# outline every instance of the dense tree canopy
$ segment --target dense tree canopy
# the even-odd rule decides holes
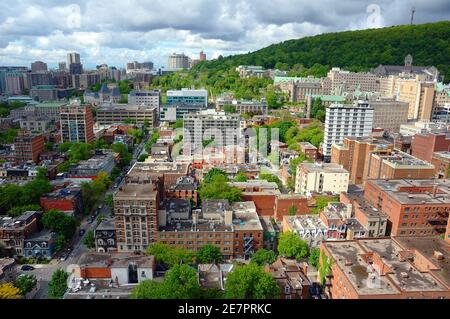
[[[209,244],[202,246],[198,252],[197,251],[196,259],[197,263],[209,264],[210,263],[220,263],[222,260],[222,255],[220,249],[216,246]]]
[[[273,299],[279,297],[280,289],[272,275],[264,271],[263,268],[251,262],[250,264],[242,266],[238,266],[235,270],[228,275],[225,285],[225,295],[227,298],[238,299]]]
[[[307,257],[309,253],[309,250],[307,242],[301,239],[300,239],[298,235],[292,232],[285,232],[280,235],[278,247],[278,250],[281,255],[288,258],[294,258],[298,260],[302,258]]]
[[[198,191],[199,195],[202,200],[211,199],[226,199],[232,202],[236,202],[241,200],[242,190],[238,188],[228,185],[228,178],[220,174],[217,174],[212,177],[204,180],[201,185]]]
[[[187,250],[182,248],[175,248],[170,246],[163,243],[155,243],[147,248],[147,255],[153,255],[158,263],[162,263],[172,267],[179,264],[192,263],[194,258],[194,254]]]
[[[132,299],[191,299],[200,297],[200,286],[198,282],[196,271],[187,265],[174,265],[166,274],[163,283],[158,283],[154,281],[148,280],[143,281],[133,289],[131,296]]]
[[[267,264],[272,264],[276,259],[276,255],[274,251],[265,249],[259,249],[253,254],[251,259],[251,263],[254,263],[260,266],[263,266]]]
[[[67,285],[67,281],[69,274],[65,272],[65,271],[61,269],[57,269],[52,275],[51,279],[49,283],[48,293],[48,297],[52,299],[61,299],[66,291],[68,287]]]

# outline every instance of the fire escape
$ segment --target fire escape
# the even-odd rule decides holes
[[[244,254],[245,258],[249,257],[252,253],[253,255],[253,237],[251,236],[247,236],[243,238],[244,240]]]

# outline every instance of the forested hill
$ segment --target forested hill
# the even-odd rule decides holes
[[[329,68],[335,66],[344,67],[350,70],[357,71],[368,70],[381,64],[403,65],[405,56],[410,53],[413,57],[413,65],[436,66],[445,77],[445,82],[449,82],[450,78],[450,21],[416,25],[395,26],[377,29],[331,33],[285,41],[247,54],[236,55],[200,63],[194,67],[193,71],[224,71],[238,65],[261,65],[267,68],[297,69],[326,66]]]

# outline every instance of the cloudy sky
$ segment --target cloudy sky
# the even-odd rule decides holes
[[[372,28],[409,23],[411,7],[416,7],[415,23],[423,23],[450,19],[450,0],[255,0],[101,0],[68,1],[64,0],[0,0],[0,65],[27,65],[34,60],[42,60],[55,67],[58,61],[65,61],[67,52],[74,51],[80,52],[83,64],[89,68],[101,63],[123,67],[127,61],[153,61],[157,66],[166,65],[167,57],[172,52],[183,52],[192,57],[197,57],[200,50],[204,50],[208,58],[257,50],[268,45],[289,39],[336,31]]]

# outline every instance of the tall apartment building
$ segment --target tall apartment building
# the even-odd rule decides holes
[[[168,58],[168,68],[171,69],[188,69],[189,67],[189,57],[187,56],[183,53],[179,54],[173,53]]]
[[[408,119],[415,120],[430,120],[432,116],[434,96],[435,94],[435,86],[434,82],[426,82],[415,79],[407,79],[401,78],[396,81],[395,93],[399,101],[403,101],[409,103],[408,115]]]
[[[44,152],[44,139],[43,135],[39,134],[33,134],[22,130],[14,140],[14,151],[15,159],[17,163],[23,163],[28,161],[32,161],[38,164],[39,160],[39,155]]]
[[[25,74],[24,75],[24,88],[29,89],[30,89],[34,86],[45,85],[53,85],[54,81],[52,72],[43,71],[39,71],[41,72],[29,72]]]
[[[200,51],[199,56],[199,60],[202,61],[206,61],[206,54],[202,51]]]
[[[80,74],[79,77],[79,87],[83,89],[87,89],[94,85],[98,83],[100,83],[101,79],[100,73],[96,71],[91,71],[93,72],[88,72]]]
[[[425,134],[416,134],[412,137],[411,146],[412,155],[418,158],[431,163],[432,159],[433,152],[444,151],[450,151],[450,136],[445,133],[427,133]]]
[[[203,104],[206,108],[208,105],[208,91],[204,89],[195,90],[193,89],[182,88],[181,90],[168,90],[166,94],[167,95],[166,104],[171,105],[180,103],[191,104]]]
[[[395,151],[390,152],[372,153],[368,162],[367,175],[367,179],[422,179],[433,178],[435,174],[435,167],[431,164],[401,151]]]
[[[69,70],[70,75],[81,74],[83,73],[83,71],[82,65],[80,59],[80,54],[75,52],[74,52],[67,54],[67,63]]]
[[[450,201],[449,180],[433,180],[429,179],[423,180],[381,180],[368,180],[365,186],[364,196],[367,201],[376,208],[388,216],[388,232],[392,236],[431,236],[445,233],[446,228],[449,215]]]
[[[223,112],[216,112],[213,110],[206,110],[196,114],[191,113],[184,115],[183,133],[183,137],[184,150],[189,149],[192,154],[184,154],[187,155],[192,155],[196,149],[202,147],[202,141],[213,137],[217,147],[222,147],[228,145],[238,145],[238,142],[241,135],[241,122],[239,114],[226,114]]]
[[[323,80],[319,78],[310,77],[274,77],[274,85],[278,88],[283,92],[287,94],[290,102],[294,102],[305,101],[307,96],[312,95],[316,95],[323,94],[324,92],[322,84],[323,84]]]
[[[60,122],[61,142],[77,142],[90,143],[94,142],[93,121],[93,116],[91,107],[87,105],[81,105],[72,104],[68,105],[61,106],[60,111]]]
[[[118,189],[113,195],[114,207],[114,221],[116,233],[117,248],[118,252],[145,251],[148,246],[156,242],[158,229],[158,215],[159,201],[158,190],[151,184],[127,184]]]
[[[383,154],[389,154],[394,148],[393,143],[385,139],[372,137],[344,137],[343,142],[338,144],[333,144],[331,154],[331,163],[342,165],[349,173],[349,179],[352,184],[363,184],[367,178],[368,174],[370,159],[372,153]]]
[[[357,91],[366,92],[378,92],[380,89],[380,85],[379,80],[377,75],[371,73],[355,72],[346,71],[339,68],[334,67],[328,72],[327,76],[331,81],[331,92],[340,95],[345,92],[353,92]]]
[[[158,90],[133,90],[129,93],[128,98],[128,104],[131,105],[143,105],[150,108],[155,108],[159,109],[161,101],[160,91]]]
[[[35,100],[42,102],[58,100],[59,97],[58,90],[54,85],[41,85],[37,86],[33,86],[30,91],[30,96]]]
[[[449,255],[448,248],[444,241],[431,238],[386,238],[360,239],[348,241],[331,241],[323,242],[321,246],[321,253],[320,268],[329,266],[330,272],[325,278],[326,294],[332,299],[446,299],[450,298],[448,267],[445,262]]]
[[[331,152],[332,144],[341,144],[345,136],[353,136],[357,137],[364,136],[368,136],[372,133],[374,110],[368,103],[360,102],[352,105],[332,104],[326,108],[326,113],[324,135],[324,141],[322,147],[325,162],[331,160]]]
[[[24,86],[24,73],[16,71],[10,71],[5,73],[5,90],[6,94],[11,95],[21,95],[25,87]]]
[[[369,105],[374,109],[373,118],[373,128],[382,128],[390,132],[398,132],[400,129],[400,125],[407,123],[408,119],[408,111],[409,107],[408,103],[388,98],[382,98],[373,101],[369,101]]]
[[[349,182],[349,173],[341,165],[330,163],[323,163],[319,164],[315,163],[301,163],[297,168],[295,184],[295,192],[298,193],[305,194],[313,192],[321,193],[326,192],[330,192],[336,194],[347,191]]]
[[[147,121],[150,127],[154,127],[157,120],[156,108],[149,108],[145,106],[135,105],[115,104],[110,105],[106,105],[98,108],[96,115],[97,122],[101,125],[119,124],[127,121],[128,120],[134,121],[136,124],[143,125]]]
[[[36,61],[32,63],[31,64],[31,70],[32,72],[47,71],[47,64],[44,62],[40,61]]]
[[[450,123],[450,85],[445,85],[439,81],[436,85],[434,100],[433,107],[433,120],[441,120],[447,123]]]
[[[149,69],[149,70],[153,69],[154,65],[153,62],[150,61],[141,63],[136,61],[134,61],[126,64],[126,70],[129,71],[127,70],[145,69]]]

